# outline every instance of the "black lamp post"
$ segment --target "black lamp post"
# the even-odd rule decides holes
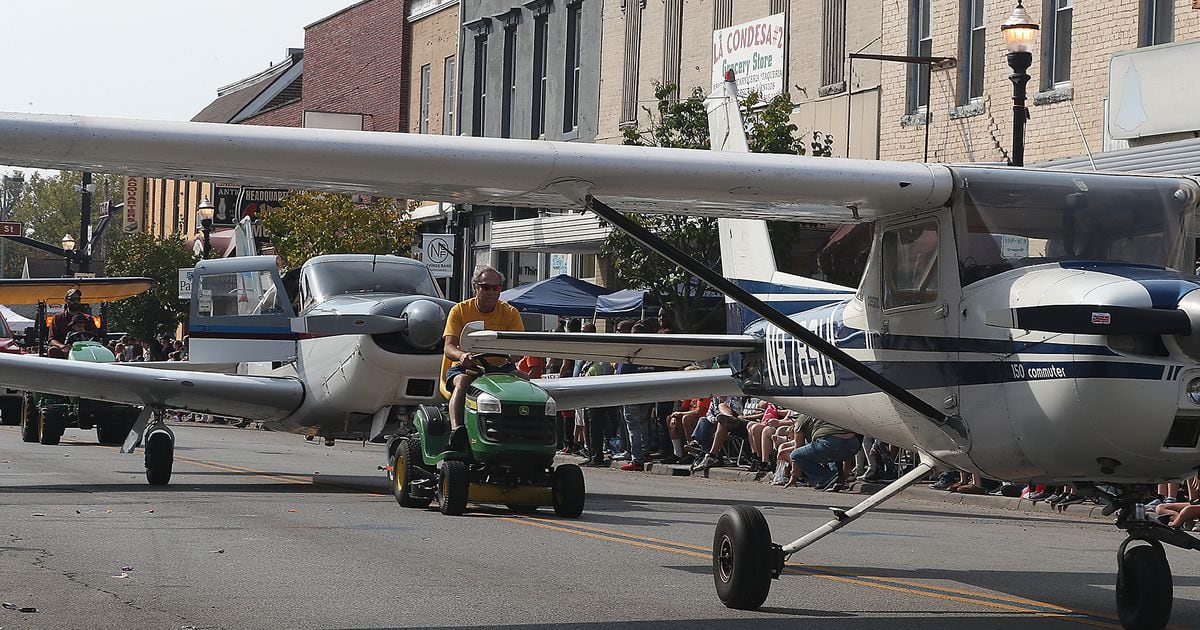
[[[1030,77],[1027,73],[1032,61],[1033,51],[1039,26],[1033,22],[1022,4],[1022,0],[1018,0],[1018,4],[1012,15],[1001,26],[1008,52],[1007,61],[1014,73],[1009,77],[1014,86],[1013,95],[1013,151],[1009,165],[1019,167],[1024,165],[1024,143],[1025,124],[1030,115],[1026,105],[1027,85]]]
[[[206,260],[208,258],[211,248],[210,236],[212,231],[214,213],[215,211],[214,206],[208,198],[204,198],[197,208],[197,218],[203,234],[203,255]]]
[[[74,255],[74,251],[76,243],[75,240],[69,233],[64,235],[61,241],[61,245],[64,252],[64,257],[66,269],[66,277],[70,277],[72,275],[71,266],[71,261]]]

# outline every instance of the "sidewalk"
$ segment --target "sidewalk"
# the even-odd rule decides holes
[[[1090,503],[1070,505],[1061,510],[1043,501],[1030,501],[1026,499],[987,495],[967,495],[932,489],[927,483],[918,483],[904,491],[901,496],[927,501],[1001,509],[1024,513],[1039,513],[1075,519],[1111,521],[1114,517],[1101,514],[1102,506]],[[767,473],[752,473],[744,469],[733,467],[712,468],[705,471],[691,471],[689,466],[677,465],[665,465],[651,462],[647,464],[645,473],[672,476],[691,476],[737,482],[767,483]],[[883,488],[887,484],[856,482],[847,490],[838,494],[850,494],[869,495]],[[560,463],[579,463],[584,459],[577,456],[559,454],[556,459]],[[617,469],[624,462],[616,461],[610,463],[610,468]]]

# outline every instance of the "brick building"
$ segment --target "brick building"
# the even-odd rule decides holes
[[[929,162],[1007,162],[1012,148],[1012,87],[1000,25],[1012,13],[1016,3],[1011,0],[908,0],[900,3],[883,3],[884,53],[896,55],[923,54],[957,58],[954,64],[930,72],[928,104],[920,92],[925,77],[901,65],[886,65],[882,72],[881,157],[887,159],[922,160],[926,123],[929,128]],[[1200,10],[1193,9],[1190,0],[1126,0],[1107,4],[1075,3],[1071,0],[1044,0],[1025,7],[1041,28],[1028,83],[1030,116],[1026,129],[1026,164],[1131,146],[1159,143],[1194,136],[1200,129],[1200,114],[1169,129],[1125,139],[1113,138],[1108,100],[1111,88],[1125,80],[1125,76],[1110,77],[1110,64],[1124,53],[1147,63],[1167,47],[1185,64],[1168,70],[1200,65],[1200,48],[1190,41],[1200,37]],[[1141,94],[1145,107],[1172,107],[1166,93]]]

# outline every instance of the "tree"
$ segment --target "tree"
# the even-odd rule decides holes
[[[646,288],[664,297],[676,328],[684,333],[704,329],[720,311],[702,312],[701,299],[708,285],[646,248],[623,232],[614,229],[601,247],[601,255],[611,260],[618,278],[630,286]],[[678,91],[675,85],[655,84],[656,109],[652,112],[647,108],[650,124],[646,130],[627,128],[624,133],[624,144],[631,145],[697,149],[709,149],[710,145],[704,92],[695,87],[687,99],[674,98]],[[788,93],[784,92],[764,103],[757,93],[751,93],[739,104],[744,113],[748,145],[751,151],[772,153],[829,155],[833,138],[816,130],[808,144],[796,134],[799,127],[789,121],[794,106]],[[631,219],[713,269],[720,265],[720,254],[716,223],[714,218],[670,215],[626,214]]]
[[[145,293],[123,300],[113,302],[108,305],[109,330],[128,332],[141,340],[163,333],[172,333],[177,325],[188,320],[188,302],[178,297],[178,269],[194,267],[195,259],[180,234],[161,239],[143,232],[120,239],[112,248],[106,267],[107,276],[147,277],[155,279],[155,285]]]
[[[82,172],[59,171],[49,173],[35,172],[26,178],[20,193],[11,204],[11,220],[25,223],[26,235],[52,245],[60,246],[62,237],[67,234],[73,235],[78,243],[81,212],[81,195],[78,189],[82,182]],[[97,191],[93,194],[93,226],[98,218],[98,211],[105,200],[113,204],[121,202],[124,181],[118,175],[95,175],[92,179]],[[26,256],[45,256],[44,252],[10,241],[5,243],[3,277],[19,277]],[[111,247],[121,235],[119,223],[106,231],[104,239],[106,247]],[[100,250],[94,247],[93,253]]]
[[[402,200],[377,197],[365,203],[356,200],[349,195],[328,193],[291,191],[282,199],[280,208],[268,212],[262,219],[265,230],[269,233],[276,252],[281,256],[288,267],[298,266],[313,256],[342,253],[405,254],[416,240],[416,223],[407,219],[411,213]]]

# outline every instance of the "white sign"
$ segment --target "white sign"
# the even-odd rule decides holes
[[[999,235],[999,242],[1001,253],[1001,258],[1005,260],[1011,260],[1025,258],[1029,256],[1029,239],[1026,237],[1011,235]]]
[[[431,271],[435,278],[447,278],[453,276],[453,269],[455,246],[454,234],[422,234],[422,259]]]
[[[549,257],[549,268],[548,277],[553,277],[569,273],[569,260],[567,254],[557,253],[552,253]]]
[[[784,48],[786,34],[784,13],[779,13],[761,19],[714,31],[712,43],[712,89],[717,90],[725,80],[726,71],[733,71],[737,83],[739,97],[754,91],[764,100],[769,100],[784,90],[784,72],[786,64]]]
[[[178,298],[190,300],[192,288],[192,281],[194,268],[180,268],[178,271]]]

